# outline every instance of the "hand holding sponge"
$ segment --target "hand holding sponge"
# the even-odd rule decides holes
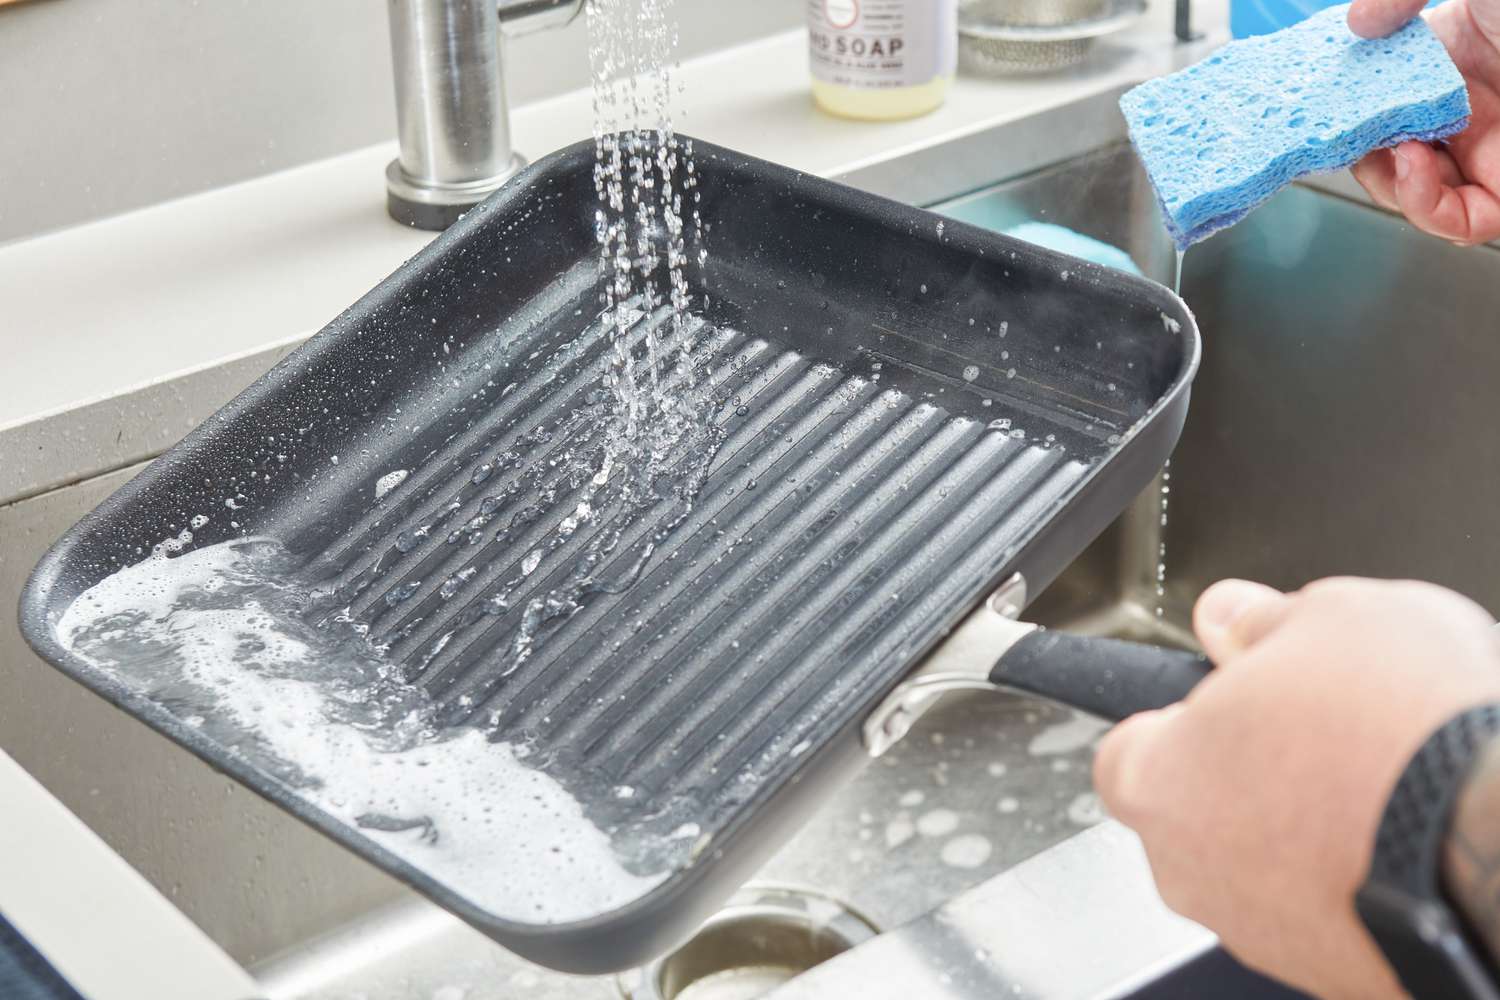
[[[1120,99],[1131,136],[1155,188],[1173,239],[1182,249],[1234,223],[1281,188],[1303,175],[1344,169],[1372,150],[1411,140],[1434,141],[1459,133],[1468,125],[1470,109],[1465,82],[1440,41],[1419,17],[1388,37],[1368,40],[1355,36],[1346,25],[1348,4],[1326,9],[1283,31],[1230,43],[1202,62],[1134,88]]]

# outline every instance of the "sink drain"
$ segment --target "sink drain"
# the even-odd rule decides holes
[[[871,922],[841,902],[807,889],[762,886],[745,888],[702,926],[695,936],[677,950],[643,968],[621,976],[621,993],[630,1000],[750,1000],[760,997],[802,973],[872,937],[877,932]]]

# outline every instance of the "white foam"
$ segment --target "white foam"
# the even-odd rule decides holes
[[[585,816],[581,804],[552,777],[520,762],[507,743],[491,742],[477,729],[428,731],[417,692],[395,696],[395,711],[376,725],[353,725],[350,712],[370,712],[372,692],[367,675],[351,685],[337,680],[346,664],[335,664],[326,677],[308,678],[319,658],[292,621],[267,603],[267,583],[254,579],[250,546],[237,542],[206,547],[175,558],[154,557],[111,576],[78,597],[57,626],[63,643],[134,689],[172,707],[181,717],[204,716],[233,751],[274,776],[308,802],[356,828],[389,851],[498,917],[533,923],[557,923],[597,916],[637,899],[665,878],[666,873],[643,876],[626,871],[606,835]]]

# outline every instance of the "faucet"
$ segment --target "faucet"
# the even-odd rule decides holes
[[[513,176],[527,161],[512,148],[502,60],[503,38],[570,23],[583,7],[585,0],[388,0],[400,153],[386,170],[388,212],[400,223],[428,230],[442,230]]]
[[[1191,0],[1175,0],[1174,19],[1174,34],[1178,41],[1184,43],[1196,42],[1202,39],[1202,33],[1194,30],[1192,23]]]

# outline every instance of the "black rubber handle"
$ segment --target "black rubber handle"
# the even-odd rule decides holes
[[[1120,640],[1083,637],[1049,630],[1036,630],[1020,640],[1005,653],[991,671],[990,681],[1007,688],[1027,692],[1115,722],[1141,711],[1164,707],[1182,700],[1212,669],[1211,663],[1202,655]]]

